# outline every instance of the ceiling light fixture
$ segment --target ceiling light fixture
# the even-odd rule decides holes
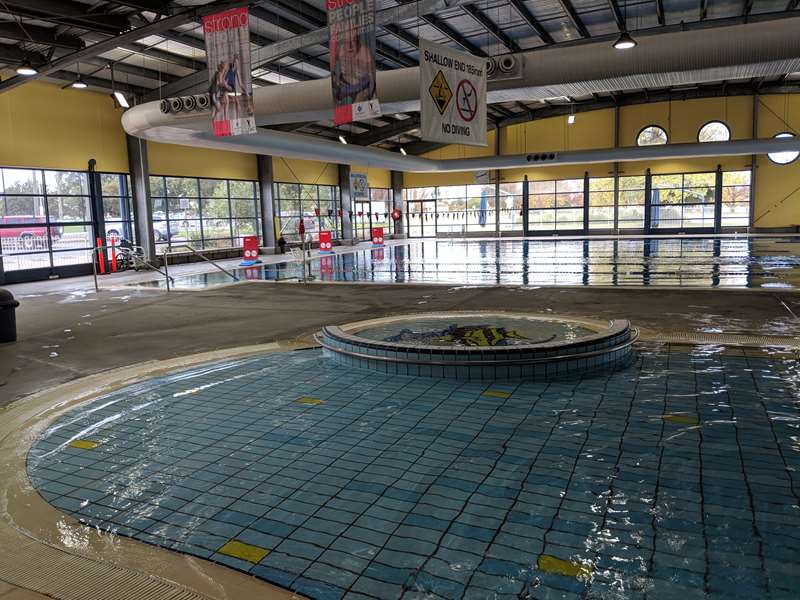
[[[400,149],[400,153],[404,156],[408,155],[407,154],[407,152],[404,147],[401,146]]]
[[[568,116],[568,124],[574,124],[576,120],[576,118],[575,114],[571,114],[569,115]]]
[[[32,76],[37,74],[38,70],[34,67],[32,65],[28,59],[25,59],[16,69],[16,73],[23,76]]]
[[[613,46],[616,50],[624,50],[633,48],[638,44],[630,35],[627,31],[623,31]]]
[[[339,135],[338,138],[341,143],[345,145],[347,145],[347,141],[343,135]]]
[[[86,89],[88,86],[82,79],[81,75],[79,73],[76,79],[73,83],[69,86],[75,89]]]
[[[122,92],[118,91],[114,91],[113,96],[116,101],[120,107],[125,108],[125,109],[130,108],[130,104],[126,97]]]

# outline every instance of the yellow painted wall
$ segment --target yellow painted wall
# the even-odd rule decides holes
[[[363,166],[352,166],[351,171],[358,173],[366,173],[367,175],[369,186],[375,188],[391,188],[391,173],[389,170]]]
[[[9,166],[85,170],[91,158],[97,159],[97,170],[123,172],[129,171],[125,135],[120,122],[122,112],[114,107],[112,99],[107,94],[69,89],[61,90],[59,86],[37,82],[30,83],[0,95],[0,165]]]
[[[788,165],[778,165],[769,160],[767,156],[761,154],[757,159],[756,190],[756,200],[754,214],[754,227],[783,227],[800,225],[800,158]],[[800,136],[800,96],[796,95],[761,96],[758,111],[758,136],[762,138],[771,137],[780,132],[792,132]]]
[[[256,180],[257,176],[257,162],[255,156],[251,154],[215,150],[152,142],[147,143],[150,172],[155,175],[161,175],[187,177],[201,177]]]
[[[728,124],[733,139],[747,139],[751,137],[753,101],[751,96],[651,103],[620,108],[619,146],[634,146],[639,132],[648,125],[659,125],[667,131],[671,143],[691,143],[697,141],[698,130],[709,121],[718,120]],[[508,127],[501,131],[500,147],[503,155],[548,151],[612,148],[614,140],[614,110],[608,109],[577,114],[574,125],[568,125],[566,116],[559,116]],[[754,218],[756,227],[786,227],[800,224],[800,159],[789,165],[781,166],[772,163],[765,155],[757,156],[756,187]],[[720,164],[724,170],[750,170],[751,156],[706,158],[626,162],[619,164],[620,175],[643,175],[648,166],[654,174],[712,171]],[[800,95],[766,95],[759,98],[757,138],[768,138],[780,132],[787,131],[800,135]],[[613,175],[613,163],[591,165],[557,166],[501,170],[501,181],[519,181],[527,174],[532,181],[579,178],[587,171],[593,178]],[[405,173],[405,187],[467,184],[474,183],[474,172],[456,173]],[[446,147],[427,154],[433,158],[462,158],[494,154],[494,131],[488,133],[491,140],[487,148],[475,148],[456,145]]]
[[[338,168],[335,164],[312,161],[273,157],[273,178],[275,182],[284,182],[329,185],[338,185]]]

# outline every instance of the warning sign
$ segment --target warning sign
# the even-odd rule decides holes
[[[421,39],[420,44],[420,80],[421,130],[423,139],[436,142],[486,146],[486,65],[483,59]]]
[[[452,97],[452,91],[448,85],[445,77],[440,69],[435,77],[429,89],[430,94],[440,114],[443,114]]]

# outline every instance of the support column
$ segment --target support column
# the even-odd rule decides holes
[[[645,175],[644,208],[644,234],[651,234],[652,224],[652,177],[650,168],[647,168]]]
[[[527,175],[525,174],[522,185],[522,213],[523,235],[526,238],[529,234],[529,180]]]
[[[156,258],[156,253],[152,217],[152,202],[149,184],[149,168],[146,141],[126,134],[128,152],[129,168],[131,179],[131,192],[133,200],[134,218],[134,227],[137,243],[143,250],[145,260],[152,261]]]
[[[619,162],[613,162],[613,172],[614,186],[613,190],[614,196],[613,226],[615,233],[619,232]],[[614,113],[614,147],[615,149],[619,147],[620,118],[620,111],[619,106],[615,106]]]
[[[104,212],[99,175],[96,170],[96,160],[92,158],[88,163],[88,183],[91,202],[91,210],[94,229],[92,243],[93,246],[99,245],[102,246],[107,246]],[[100,243],[96,244],[99,237]]]
[[[403,197],[404,183],[403,172],[391,171],[392,201],[392,210],[397,209],[401,211],[402,218],[394,222],[393,229],[394,236],[398,238],[405,238],[405,228],[404,224],[405,212],[405,208],[403,205]]]
[[[721,165],[718,165],[715,175],[714,211],[714,233],[721,233],[722,221],[722,205],[723,183],[723,174]]]
[[[342,216],[341,220],[342,224],[342,243],[348,245],[353,245],[353,227],[351,213],[353,209],[353,193],[350,176],[351,172],[351,165],[338,165],[339,186],[340,190]]]
[[[585,171],[584,177],[583,194],[583,233],[588,235],[589,227],[589,213],[590,191],[590,183],[589,172]]]
[[[751,157],[750,201],[749,210],[749,227],[754,227],[756,191],[757,163],[758,157],[754,153]],[[751,139],[758,139],[758,122],[760,101],[758,94],[754,94],[752,104]]]
[[[501,170],[497,169],[495,173],[495,232],[497,237],[500,237],[500,186]],[[501,130],[500,126],[496,124],[495,127],[496,136],[495,141],[495,156],[500,156],[501,146]]]
[[[273,254],[276,252],[276,243],[275,218],[273,195],[273,185],[274,177],[272,156],[256,155],[257,163],[258,183],[260,194],[260,202],[259,206],[261,221],[261,235],[263,248],[266,253]]]

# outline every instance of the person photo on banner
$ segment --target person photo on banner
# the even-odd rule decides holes
[[[241,73],[239,69],[239,55],[234,53],[232,62],[228,63],[225,76],[229,95],[233,94],[233,103],[236,115],[236,119],[239,119],[241,111],[239,103],[242,95],[241,82]]]
[[[228,91],[230,91],[227,80],[227,67],[225,62],[220,62],[215,72],[211,83],[210,96],[212,104],[212,121],[227,120],[227,109],[229,101],[228,96]]]
[[[343,32],[336,31],[331,39],[341,44],[341,56],[347,58],[337,61],[335,77],[335,106],[344,106],[370,100],[374,97],[376,92],[375,79],[373,75],[375,68],[374,57],[370,48],[369,31],[365,28],[360,31],[354,28],[344,28]],[[336,48],[331,51],[336,55]]]

